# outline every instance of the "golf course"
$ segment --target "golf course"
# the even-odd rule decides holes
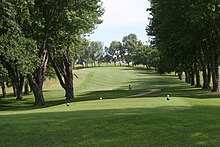
[[[57,79],[49,79],[44,82],[44,88],[45,106],[40,107],[34,106],[34,96],[32,93],[26,96],[20,101],[9,95],[5,98],[0,98],[0,147],[7,147],[15,146],[19,147],[32,147],[36,146],[43,147],[89,147],[120,147],[124,146],[129,147],[139,147],[143,146],[156,147],[164,147],[185,146],[189,147],[204,146],[217,147],[220,143],[220,94],[194,87],[184,82],[184,78],[181,82],[174,74],[167,74],[161,75],[153,70],[148,70],[141,67],[115,67],[106,67],[84,68],[72,71],[78,76],[73,79],[75,97],[73,101],[65,100],[65,93]],[[166,100],[168,94],[170,99]],[[128,88],[130,83],[131,89]]]

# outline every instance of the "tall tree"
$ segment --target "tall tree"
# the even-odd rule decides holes
[[[2,90],[2,97],[5,98],[6,96],[6,91],[5,82],[8,81],[8,74],[7,69],[4,68],[2,64],[0,64],[0,86]]]
[[[2,11],[0,11],[1,15],[0,14],[1,19],[0,28],[1,35],[0,36],[0,60],[3,66],[8,70],[9,76],[10,77],[16,92],[16,99],[22,99],[22,90],[24,78],[26,75],[34,70],[38,61],[35,48],[36,44],[34,40],[25,36],[22,30],[21,24],[27,23],[26,24],[30,23],[29,15],[28,6],[33,4],[31,2],[23,1],[17,1],[9,0],[7,1],[3,0],[1,4],[0,2],[0,7]]]
[[[113,61],[116,67],[116,62],[119,62],[120,65],[120,67],[123,59],[124,54],[121,42],[119,41],[112,41],[107,51],[107,53],[110,57],[111,56],[112,63]]]
[[[207,1],[195,1],[157,0],[151,0],[151,6],[150,10],[152,15],[151,22],[147,29],[148,34],[155,36],[156,44],[157,48],[161,51],[161,58],[163,65],[168,65],[170,70],[181,69],[185,71],[186,75],[191,80],[187,80],[194,86],[194,75],[196,74],[198,84],[199,86],[199,76],[198,67],[202,66],[203,71],[204,83],[204,88],[209,87],[209,79],[206,72],[210,63],[212,72],[213,86],[213,91],[219,91],[219,75],[218,71],[219,51],[219,45],[220,41],[219,30],[220,7],[219,6],[220,2],[215,0]],[[206,61],[212,61],[209,63]]]
[[[73,83],[73,79],[72,66],[74,48],[78,46],[81,36],[90,32],[98,26],[96,25],[101,23],[100,17],[102,16],[103,12],[102,4],[100,0],[83,0],[79,1],[73,0],[58,0],[49,3],[50,5],[48,15],[51,16],[55,16],[50,18],[51,24],[55,25],[54,26],[53,35],[48,40],[50,59],[55,70],[61,85],[66,91],[66,99],[74,99]]]
[[[125,56],[125,60],[128,65],[129,66],[131,62],[133,62],[132,56],[133,52],[137,47],[138,40],[136,34],[130,33],[132,34],[130,34],[126,36],[124,36],[122,41],[123,43],[123,47],[125,50],[126,51]]]

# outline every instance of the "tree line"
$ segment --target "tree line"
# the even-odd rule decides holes
[[[42,89],[46,71],[49,63],[53,67],[61,85],[66,93],[66,99],[74,99],[73,86],[73,75],[72,71],[73,61],[73,56],[75,51],[79,45],[81,39],[84,35],[89,33],[97,27],[102,21],[100,18],[104,12],[101,1],[99,0],[22,0],[18,1],[12,0],[2,0],[0,4],[0,82],[3,88],[5,87],[5,83],[13,85],[16,97],[17,100],[22,99],[22,91],[24,82],[27,79],[35,98],[35,105],[44,105],[45,103]]]
[[[103,45],[102,43],[98,41],[96,42],[92,41],[92,42],[87,41],[87,45],[82,46],[81,50],[78,54],[76,59],[77,63],[81,64],[87,68],[89,63],[93,66],[99,65],[102,63],[112,63],[116,66],[118,63],[121,67],[122,64],[126,64],[129,66],[139,65],[143,65],[149,68],[153,67],[157,68],[159,64],[159,54],[160,54],[156,47],[145,44],[139,40],[138,39],[137,35],[133,33],[131,33],[123,37],[122,41],[115,41],[117,40],[112,41],[108,47]]]
[[[161,73],[174,71],[178,73],[180,79],[182,79],[182,74],[184,71],[186,78],[186,82],[197,87],[201,87],[204,89],[210,89],[211,79],[212,81],[212,92],[220,92],[219,77],[219,70],[220,40],[220,0],[208,0],[210,1],[199,0],[149,0],[151,3],[151,8],[147,9],[149,10],[152,16],[150,19],[150,23],[146,29],[147,33],[152,36],[152,45],[156,46],[160,53],[160,59],[159,70]],[[201,83],[200,78],[200,72],[202,72],[202,79],[203,83]]]

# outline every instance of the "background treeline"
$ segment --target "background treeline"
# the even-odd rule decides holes
[[[186,82],[197,87],[201,86],[205,89],[210,89],[210,85],[212,81],[212,91],[218,92],[220,91],[219,78],[219,68],[220,42],[220,0],[207,0],[209,1],[201,0],[150,0],[151,4],[151,8],[147,9],[151,12],[152,17],[149,25],[147,28],[148,35],[153,36],[152,44],[156,46],[160,53],[161,54],[160,59],[159,71],[162,73],[166,72],[175,71],[178,73],[180,79],[182,78],[182,74],[184,71],[186,78]],[[202,75],[203,83],[201,83],[200,78],[200,73],[202,70]]]
[[[80,64],[84,67],[95,66],[100,66],[101,63],[111,63],[115,65],[125,65],[125,64],[129,66],[139,65],[143,65],[147,67],[148,68],[158,68],[159,64],[159,51],[153,46],[147,45],[142,42],[138,39],[136,34],[132,33],[128,35],[123,37],[122,41],[112,41],[109,46],[109,47],[103,45],[103,43],[99,41],[91,41],[84,39],[83,42],[79,48],[79,52],[75,52],[74,59],[76,64]]]

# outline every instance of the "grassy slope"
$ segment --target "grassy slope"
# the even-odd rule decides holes
[[[14,99],[0,100],[3,109],[0,112],[0,142],[1,146],[95,146],[218,146],[220,143],[220,119],[219,115],[220,109],[220,101],[219,94],[190,87],[183,82],[179,81],[174,76],[160,76],[155,74],[151,71],[123,67],[119,68],[109,67],[95,68],[83,69],[75,71],[79,78],[74,80],[77,100],[68,107],[64,104],[67,102],[63,100],[63,91],[53,80],[45,83],[45,96],[49,107],[38,109],[32,107],[33,100],[32,96],[27,96],[24,101],[12,103]],[[161,88],[162,92],[150,94],[139,98],[126,98],[126,96],[148,91],[154,88]],[[168,93],[171,97],[170,102],[164,99]],[[25,110],[18,110],[19,105],[25,106]],[[130,82],[132,85],[132,91],[127,90]],[[104,100],[99,100],[100,96]]]

